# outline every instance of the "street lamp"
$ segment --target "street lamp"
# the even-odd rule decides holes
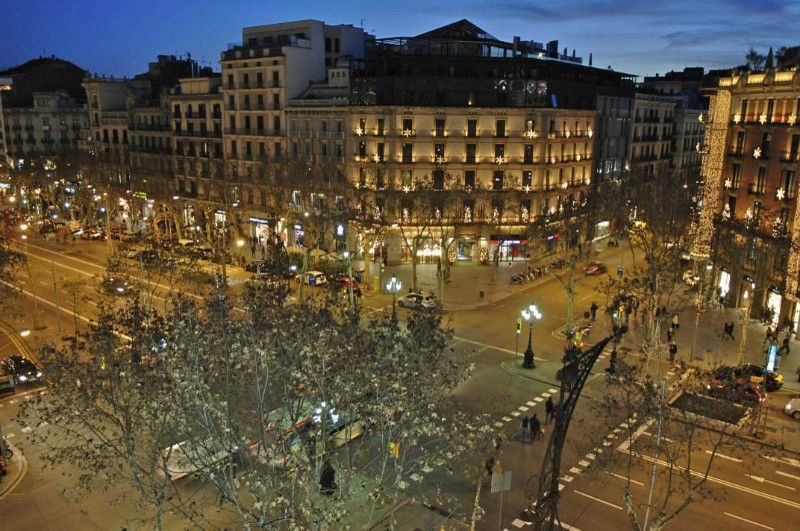
[[[534,320],[541,320],[542,315],[535,304],[531,303],[528,307],[521,310],[521,316],[529,325],[529,335],[527,348],[524,353],[524,357],[522,367],[526,369],[531,369],[535,368],[534,357],[532,346],[532,327]]]
[[[396,295],[402,288],[402,283],[397,277],[393,275],[389,280],[386,285],[386,289],[392,294],[392,320],[396,321],[397,317],[396,312]]]
[[[747,329],[750,318],[750,312],[752,305],[748,291],[745,289],[742,296],[744,304],[740,311],[740,317],[742,325],[742,329],[738,353],[738,366],[742,366],[744,363],[744,353],[746,341]],[[751,290],[755,291],[755,283],[751,282],[750,286]]]

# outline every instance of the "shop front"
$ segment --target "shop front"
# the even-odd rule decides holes
[[[497,254],[495,260],[504,261],[523,261],[527,259],[527,253],[528,239],[523,239],[518,235],[510,235],[504,236],[492,235],[490,239],[490,245],[493,252]]]
[[[597,241],[607,237],[610,235],[610,221],[602,221],[595,224],[594,235],[593,241]]]
[[[783,301],[783,297],[778,288],[773,286],[768,292],[767,296],[766,307],[769,313],[772,327],[777,327],[780,321],[781,311]]]
[[[462,235],[458,237],[455,246],[456,260],[460,262],[469,262],[477,260],[477,254],[478,244],[475,235]]]

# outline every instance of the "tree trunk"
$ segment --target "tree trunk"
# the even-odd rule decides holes
[[[418,292],[418,284],[417,269],[418,257],[417,253],[418,241],[418,237],[414,236],[412,239],[412,250],[411,248],[412,256],[412,288],[414,292]]]

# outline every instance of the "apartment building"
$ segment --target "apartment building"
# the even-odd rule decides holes
[[[700,179],[702,155],[700,152],[704,141],[705,131],[705,113],[702,109],[681,108],[679,105],[674,114],[673,139],[671,147],[672,155],[671,168],[672,174],[678,182],[689,185],[696,185]]]
[[[87,126],[86,115],[82,105],[66,92],[61,90],[52,92],[33,92],[33,107],[12,107],[3,109],[3,118],[8,156],[15,160],[17,169],[25,168],[26,160],[30,162],[44,157],[62,155],[75,150],[81,137],[81,133]]]
[[[704,195],[695,254],[709,257],[714,267],[713,284],[722,300],[729,306],[749,307],[752,317],[771,313],[774,324],[786,318],[800,322],[800,307],[797,303],[800,256],[797,243],[800,239],[800,223],[797,218],[797,175],[800,158],[800,131],[797,126],[797,118],[800,113],[800,76],[797,70],[768,69],[761,72],[742,72],[720,79],[718,87],[711,98],[703,160]]]
[[[172,89],[167,99],[169,111],[170,150],[173,154],[172,161],[172,170],[175,176],[174,190],[178,196],[191,199],[196,198],[209,201],[219,200],[219,188],[215,183],[224,180],[225,172],[223,148],[222,111],[223,100],[221,88],[222,79],[218,74],[208,76],[180,79],[178,85]]]
[[[672,146],[674,115],[677,101],[670,97],[637,92],[634,99],[633,111],[634,115],[629,152],[629,171],[633,176],[646,178],[661,177],[667,177],[671,175]]]

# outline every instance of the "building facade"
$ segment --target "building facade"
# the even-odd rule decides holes
[[[769,69],[763,72],[741,73],[720,79],[719,86],[711,98],[703,160],[704,195],[695,252],[699,256],[709,256],[714,266],[713,284],[721,301],[730,306],[748,307],[752,316],[770,317],[775,324],[787,318],[797,323],[800,319],[800,307],[797,303],[800,268],[800,222],[797,218],[797,173],[800,160],[800,131],[797,126],[800,97],[800,77],[796,70]]]
[[[670,97],[648,94],[637,92],[634,99],[634,115],[629,152],[629,172],[635,176],[650,178],[658,176],[665,177],[671,174],[673,128],[676,101]]]

